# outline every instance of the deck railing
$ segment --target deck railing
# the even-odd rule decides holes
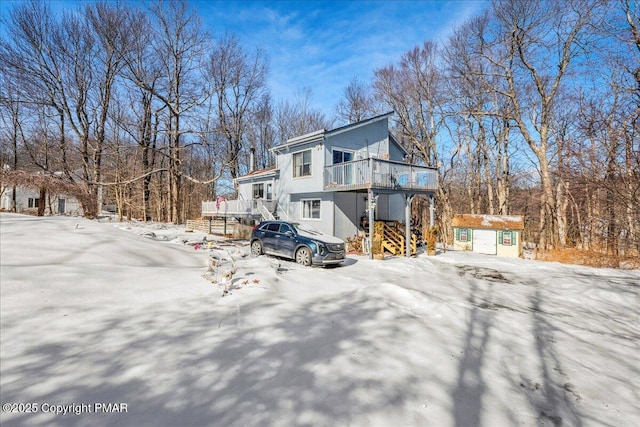
[[[336,164],[324,168],[324,190],[343,191],[361,189],[369,189],[432,191],[437,191],[437,173],[435,169],[398,162],[371,158]]]
[[[202,216],[219,217],[257,217],[270,215],[275,211],[277,202],[273,200],[253,199],[255,200],[226,200],[219,203],[215,201],[206,201],[202,202]]]

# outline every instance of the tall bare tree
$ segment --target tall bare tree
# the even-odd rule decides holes
[[[402,143],[409,152],[412,159],[437,168],[440,183],[437,195],[438,222],[443,227],[449,225],[453,214],[449,196],[446,176],[450,173],[456,156],[452,156],[449,162],[440,162],[437,137],[442,130],[446,115],[444,108],[446,101],[444,86],[443,72],[438,63],[440,53],[436,43],[426,40],[422,45],[413,48],[402,55],[398,64],[392,64],[374,71],[374,81],[373,85],[376,95],[381,102],[396,112],[397,129]],[[459,150],[453,149],[454,154]]]
[[[94,71],[97,80],[94,94],[95,126],[95,133],[92,160],[93,165],[94,195],[99,213],[102,208],[103,203],[102,174],[102,159],[106,135],[106,129],[116,78],[124,65],[124,59],[132,48],[135,34],[133,30],[138,23],[134,14],[117,2],[100,2],[87,5],[84,11],[85,20],[88,25],[87,31],[91,33],[95,39],[95,53]]]
[[[373,90],[357,77],[354,77],[343,91],[343,97],[338,103],[336,107],[338,118],[347,123],[354,123],[375,115],[379,110],[376,106],[372,91]]]
[[[509,98],[514,119],[520,133],[535,156],[542,192],[538,244],[543,248],[550,244],[557,247],[564,238],[560,238],[554,212],[557,208],[553,190],[554,186],[551,174],[550,156],[554,142],[553,127],[554,118],[562,85],[571,70],[570,66],[575,59],[584,53],[589,40],[588,26],[598,12],[599,1],[564,1],[550,0],[545,2],[510,0],[500,0],[493,3],[493,13],[497,21],[496,36],[487,44],[487,34],[481,35],[485,49],[482,55],[499,69],[508,86],[503,94]]]
[[[185,129],[184,123],[189,113],[204,102],[206,98],[199,74],[203,67],[208,35],[202,30],[199,18],[185,0],[155,1],[150,8],[153,36],[151,44],[159,59],[163,77],[160,84],[156,87],[151,86],[141,75],[135,82],[151,93],[166,106],[167,115],[165,133],[168,141],[166,152],[169,172],[168,191],[170,204],[168,220],[177,223],[184,220],[181,210],[181,189],[183,178],[182,164],[183,148],[183,136],[187,133],[192,133],[193,129]]]
[[[302,135],[311,132],[323,129],[330,129],[333,124],[320,109],[314,108],[310,105],[313,98],[313,93],[311,88],[303,88],[298,94],[296,99],[293,101],[286,100],[279,102],[275,110],[275,124],[276,144],[285,143],[287,139]]]
[[[240,175],[240,154],[243,149],[243,141],[249,128],[250,123],[254,118],[253,114],[256,110],[266,89],[266,82],[268,63],[265,53],[259,48],[252,55],[244,51],[236,37],[232,35],[227,35],[215,44],[210,57],[207,75],[213,83],[213,91],[217,100],[217,118],[221,134],[225,138],[227,150],[226,161],[232,180]]]

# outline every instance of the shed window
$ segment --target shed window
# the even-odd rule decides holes
[[[302,200],[302,219],[320,219],[320,199],[311,199],[307,200]]]
[[[293,177],[311,176],[311,150],[306,150],[301,152],[295,153],[293,155]]]
[[[501,234],[500,243],[505,246],[510,246],[514,244],[513,241],[513,236],[512,231],[503,231],[499,234]]]
[[[472,239],[470,237],[471,235],[471,230],[466,228],[458,228],[457,231],[457,240],[461,242],[468,242]]]

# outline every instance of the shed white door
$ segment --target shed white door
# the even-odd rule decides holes
[[[473,252],[484,254],[496,255],[497,251],[497,239],[496,230],[473,229]]]

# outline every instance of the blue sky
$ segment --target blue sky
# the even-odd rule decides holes
[[[313,92],[312,106],[323,110],[329,117],[333,117],[336,105],[342,97],[344,89],[355,76],[368,83],[374,70],[397,61],[403,53],[426,40],[444,41],[456,25],[477,14],[488,5],[486,1],[476,0],[454,1],[285,1],[203,1],[193,2],[209,32],[218,37],[226,31],[234,33],[246,48],[263,47],[270,60],[270,75],[269,82],[274,100],[288,99],[293,101],[303,88],[310,87]]]
[[[260,1],[255,0],[227,1],[209,1],[190,1],[198,12],[206,29],[215,37],[220,37],[227,31],[236,35],[246,49],[253,49],[259,46],[265,50],[270,62],[269,83],[274,102],[297,99],[304,88],[311,88],[313,93],[311,106],[323,110],[328,118],[333,118],[336,105],[342,97],[344,89],[355,76],[368,83],[374,70],[397,61],[403,53],[426,40],[443,41],[457,25],[477,14],[489,4],[484,0],[460,0],[454,1],[434,0],[366,1],[362,0],[342,1],[286,1],[282,0]],[[77,6],[78,0],[57,0],[50,2],[53,10]],[[16,0],[0,0],[3,17]]]

